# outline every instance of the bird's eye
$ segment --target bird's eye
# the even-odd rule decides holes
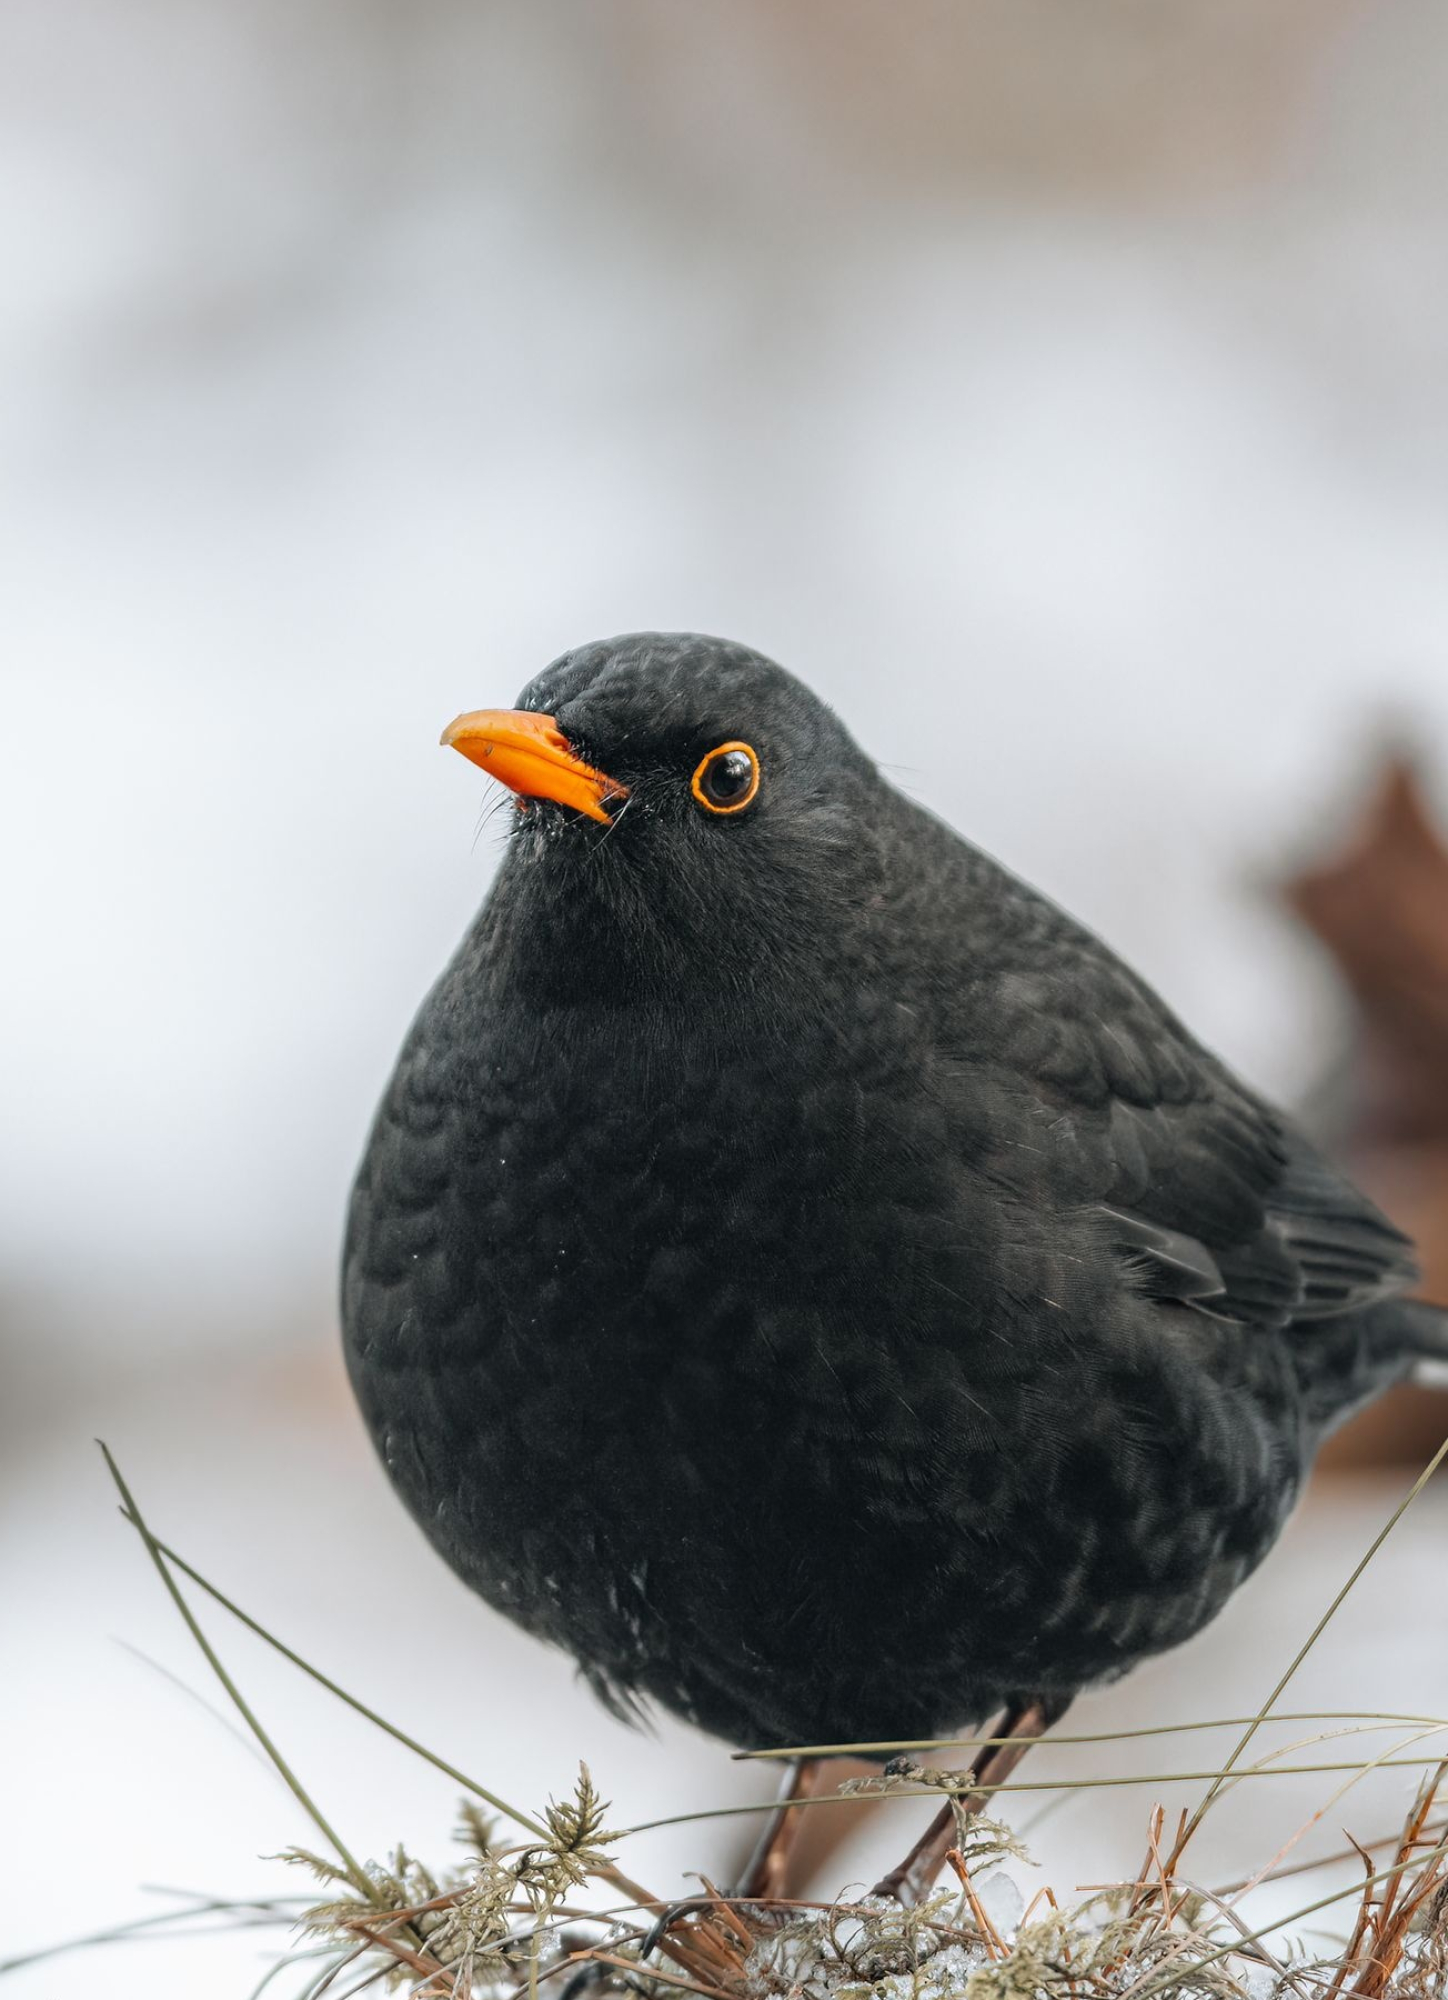
[[[758,791],[760,779],[758,758],[752,747],[742,742],[732,741],[718,746],[704,757],[694,772],[691,788],[694,798],[707,810],[716,814],[738,813],[752,802]]]

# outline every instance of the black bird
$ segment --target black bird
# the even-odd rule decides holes
[[[388,1472],[426,1534],[464,1581],[534,1634],[568,1649],[611,1708],[653,1701],[737,1745],[792,1745],[939,1735],[1034,1701],[1042,1714],[1202,1628],[1274,1543],[1325,1433],[1428,1355],[1448,1356],[1448,1318],[1400,1296],[1416,1276],[1408,1242],[1277,1112],[1230,1074],[1102,943],[886,782],[830,711],[799,682],[751,649],[699,635],[637,634],[576,649],[529,683],[517,709],[460,716],[442,738],[519,795],[507,853],[481,913],[411,1027],[355,1183],[345,1250],[343,1314],[351,1379]]]

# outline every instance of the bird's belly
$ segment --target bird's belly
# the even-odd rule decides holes
[[[1249,1458],[1202,1435],[1198,1422],[1124,1423],[1119,1378],[1106,1389],[1086,1366],[1044,1394],[1036,1365],[971,1369],[990,1327],[930,1322],[930,1286],[881,1286],[856,1262],[774,1289],[723,1219],[709,1240],[631,1260],[580,1223],[517,1261],[500,1257],[438,1354],[363,1380],[363,1400],[393,1476],[439,1550],[491,1603],[577,1656],[601,1690],[639,1690],[734,1741],[844,1740],[935,1732],[978,1717],[1014,1691],[1072,1691],[1186,1636],[1211,1617],[1276,1534],[1285,1487]],[[525,1314],[498,1312],[498,1291],[529,1301]]]
[[[348,1355],[363,1408],[395,1483],[444,1558],[494,1605],[577,1655],[600,1689],[639,1690],[733,1740],[782,1742],[930,1733],[978,1716],[1007,1693],[1068,1691],[1186,1635],[1210,1616],[1277,1531],[1284,1482],[1268,1477],[1273,1431],[1254,1382],[1233,1409],[1199,1395],[1201,1366],[1108,1323],[1103,1296],[970,1178],[928,1117],[902,1117],[898,1080],[879,1107],[828,1076],[760,1098],[744,1143],[729,1126],[727,1096],[629,1123],[628,1145],[595,1121],[498,1093],[440,1177],[411,1154],[359,1188],[348,1276]]]

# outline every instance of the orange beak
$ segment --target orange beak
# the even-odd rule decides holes
[[[608,821],[604,800],[627,797],[627,788],[592,768],[574,753],[552,716],[523,711],[483,710],[461,714],[442,732],[441,744],[455,749],[521,797],[553,799],[603,823]]]

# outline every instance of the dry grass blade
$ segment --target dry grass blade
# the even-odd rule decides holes
[[[1336,1613],[1398,1523],[1448,1457],[1448,1438],[1446,1436],[1414,1483],[1385,1522],[1309,1634],[1238,1743],[1206,1796],[1185,1825],[1173,1858],[1178,1858],[1222,1789],[1223,1784]]]
[[[184,1900],[183,1906],[103,1927],[55,1945],[37,1947],[0,1960],[0,1975],[18,1971],[69,1953],[115,1943],[150,1941],[170,1937],[192,1937],[249,1928],[272,1928],[289,1917],[279,1900],[197,1898]],[[202,1921],[224,1916],[225,1923]]]
[[[1426,1471],[1387,1522],[1256,1715],[1055,1738],[1064,1745],[1127,1741],[1224,1728],[1244,1731],[1220,1768],[991,1782],[917,1765],[797,1802],[800,1811],[876,1797],[954,1799],[968,1783],[973,1806],[1004,1790],[1053,1794],[1205,1781],[1211,1789],[1194,1814],[1151,1811],[1144,1859],[1133,1881],[1099,1886],[1073,1908],[1044,1888],[1026,1908],[1013,1883],[1000,1893],[985,1872],[1025,1853],[1011,1828],[978,1818],[956,1825],[946,1881],[909,1907],[875,1896],[826,1903],[729,1897],[705,1880],[704,1893],[667,1906],[619,1870],[612,1851],[623,1838],[660,1828],[771,1812],[768,1802],[678,1813],[616,1832],[584,1766],[572,1792],[526,1814],[399,1729],[298,1655],[154,1536],[107,1451],[126,1516],[240,1719],[318,1828],[328,1852],[292,1855],[317,1875],[325,1898],[300,1913],[310,1941],[267,1968],[257,1990],[264,1993],[291,1967],[303,1987],[291,2000],[344,2000],[386,1985],[423,2000],[538,2000],[592,1965],[644,1996],[680,1992],[715,2000],[1179,2000],[1228,2000],[1249,1985],[1254,1999],[1353,2000],[1448,2000],[1448,1831],[1441,1805],[1448,1759],[1417,1747],[1448,1728],[1445,1718],[1360,1711],[1275,1713],[1274,1702],[1433,1468]],[[180,1583],[183,1578],[347,1706],[449,1778],[467,1795],[459,1838],[466,1861],[436,1874],[399,1847],[384,1864],[352,1855],[281,1756],[198,1623]],[[1180,1854],[1213,1798],[1247,1779],[1341,1772],[1353,1781],[1388,1768],[1429,1772],[1398,1835],[1327,1860],[1360,1859],[1360,1877],[1257,1929],[1236,1899],[1311,1864],[1281,1865],[1291,1841],[1263,1868],[1226,1891],[1201,1890],[1180,1876]],[[242,1905],[189,1897],[180,1908],[95,1937],[95,1942],[189,1930],[215,1918],[296,1923],[298,1913],[282,1898]],[[1354,1924],[1330,1962],[1279,1940],[1297,1926],[1355,1896]],[[1374,1754],[1339,1760],[1316,1746],[1390,1730]],[[576,1892],[586,1881],[613,1883],[624,1900],[605,1910]],[[1014,1736],[939,1739],[988,1752],[1019,1746]],[[499,1846],[487,1806],[520,1829]],[[1349,1787],[1343,1783],[1292,1838],[1299,1840]],[[1329,1725],[1293,1742],[1275,1724]],[[1245,1751],[1270,1720],[1274,1747]]]
[[[1329,1893],[1275,1921],[1269,1926],[1249,1933],[1239,1942],[1259,1947],[1270,1932],[1283,1930],[1348,1899],[1354,1892],[1351,1887]],[[1397,1860],[1391,1866],[1373,1873],[1361,1887],[1364,1894],[1417,1865],[1424,1868],[1439,1866],[1448,1855],[1448,1840],[1438,1844],[1424,1855]],[[1153,1978],[1141,1985],[1129,1988],[1129,2000],[1166,2000],[1173,1990],[1171,1986]],[[1198,1964],[1203,1967],[1223,1960],[1241,1947],[1236,1940],[1218,1947]]]
[[[463,1788],[534,1835],[545,1838],[546,1830],[541,1824],[404,1732],[301,1656],[225,1594],[167,1544],[158,1540],[155,1544],[162,1557],[268,1646],[384,1733],[439,1770]]]
[[[242,1695],[201,1628],[174,1579],[157,1542],[147,1526],[107,1445],[98,1439],[99,1447],[122,1499],[126,1515],[140,1535],[165,1586],[202,1653],[241,1716],[276,1770],[343,1864],[357,1892],[372,1900],[374,1893],[369,1878],[303,1786]]]
[[[1335,1788],[1332,1793],[1275,1853],[1269,1861],[1236,1892],[1237,1898],[1249,1892],[1270,1876],[1285,1857],[1296,1845],[1343,1797],[1372,1772],[1395,1764],[1396,1760],[1384,1753],[1367,1761],[1343,1784]],[[1409,1741],[1422,1741],[1429,1731]],[[1354,1842],[1354,1851],[1364,1851]],[[1407,1748],[1406,1744],[1397,1747]]]
[[[1354,2000],[1379,2000],[1403,1959],[1408,1935],[1418,1915],[1442,1887],[1448,1865],[1448,1854],[1441,1848],[1410,1884],[1407,1873],[1418,1850],[1426,1843],[1424,1831],[1438,1792],[1448,1774],[1446,1762],[1421,1792],[1403,1830],[1396,1858],[1403,1865],[1402,1871],[1389,1876],[1380,1899],[1374,1897],[1371,1886],[1365,1888],[1350,1946],[1330,1994],[1350,1990]],[[1371,1882],[1372,1863],[1367,1853],[1362,1856]],[[1356,1974],[1352,1988],[1345,1988],[1345,1979]]]
[[[268,1646],[359,1715],[477,1798],[535,1836],[546,1839],[548,1830],[540,1821],[526,1813],[397,1726],[307,1660],[222,1591],[167,1544],[157,1539],[154,1545],[159,1555]],[[596,1871],[599,1877],[644,1906],[663,1907],[663,1899],[657,1898],[610,1862],[603,1862]],[[139,1530],[140,1522],[127,1512],[126,1516]]]
[[[998,1785],[972,1786],[972,1794],[990,1795],[1044,1792],[1063,1793],[1231,1779],[1235,1782],[1251,1779],[1362,1772],[1365,1768],[1427,1770],[1438,1764],[1436,1755],[1409,1756],[1384,1756],[1370,1760],[1340,1760],[1280,1765],[1267,1760],[1231,1772],[1224,1767],[1178,1771],[1137,1773],[1072,1779],[1009,1780]],[[792,1812],[883,1801],[919,1800],[933,1795],[926,1787],[870,1790],[871,1780],[852,1781],[858,1789],[822,1794],[792,1802]],[[707,1808],[636,1823],[619,1831],[620,1840],[670,1827],[708,1821],[766,1814],[775,1809],[769,1800],[755,1803]]]
[[[882,1740],[738,1751],[731,1753],[731,1761],[773,1761],[832,1756],[885,1757],[930,1750],[1004,1747],[1016,1740],[1010,1737],[965,1735],[932,1739]],[[1259,1724],[1265,1711],[1250,1716],[1238,1715],[1097,1732],[1059,1732],[1053,1729],[1046,1740],[1054,1747],[1113,1743]],[[1372,1728],[1405,1725],[1448,1728],[1448,1717],[1389,1712],[1387,1711],[1273,1711],[1271,1719],[1277,1722],[1352,1722]]]

